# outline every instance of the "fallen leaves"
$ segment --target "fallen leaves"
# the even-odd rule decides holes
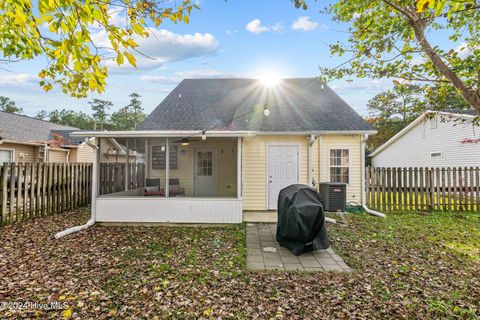
[[[67,227],[80,224],[89,217],[87,212],[73,212],[65,214],[35,219],[0,229],[0,301],[60,301],[69,307],[61,310],[0,310],[0,319],[25,317],[78,319],[89,318],[101,319],[122,318],[250,318],[255,319],[384,318],[474,318],[479,315],[480,287],[480,268],[476,241],[470,239],[478,236],[478,215],[465,216],[457,225],[449,216],[390,215],[386,221],[358,214],[346,216],[347,226],[329,226],[329,233],[335,250],[356,270],[352,273],[247,272],[245,268],[245,230],[239,226],[206,228],[174,227],[111,227],[97,226],[59,240],[51,238],[54,233]],[[458,251],[458,245],[448,247],[448,243],[463,243],[462,249]]]

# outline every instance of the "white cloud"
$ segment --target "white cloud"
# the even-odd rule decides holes
[[[301,16],[296,20],[294,21],[291,27],[294,30],[310,31],[318,28],[319,24],[310,20],[310,17],[306,16]]]
[[[179,82],[179,78],[161,76],[151,75],[145,75],[140,77],[140,80],[147,82],[154,83],[162,84],[167,85],[177,84]]]
[[[196,69],[192,70],[180,71],[174,73],[173,76],[169,77],[157,75],[145,75],[140,77],[140,80],[147,82],[160,84],[167,85],[178,84],[182,79],[215,78],[224,78],[229,77],[234,78],[238,76],[238,75],[231,73],[227,73],[223,71],[214,69]]]
[[[275,32],[279,32],[283,30],[283,27],[281,23],[276,23],[270,27],[271,30]]]
[[[276,23],[272,25],[262,25],[262,24],[261,20],[257,18],[253,20],[246,24],[245,29],[250,32],[256,34],[257,34],[270,31],[279,32],[283,30],[283,25],[282,27],[281,23]]]
[[[266,26],[263,26],[260,19],[255,19],[247,23],[245,27],[247,31],[257,34],[259,33],[266,32],[270,30],[270,28]]]
[[[149,69],[156,68],[167,62],[185,60],[191,58],[213,54],[218,50],[218,41],[211,33],[200,33],[180,35],[164,29],[158,30],[150,27],[146,30],[151,34],[146,39],[135,35],[134,39],[138,45],[136,49],[140,52],[132,52],[137,59],[137,68],[142,69]],[[104,31],[100,31],[93,35],[92,39],[98,46],[111,47]],[[109,67],[117,67],[116,61],[111,60],[107,60],[105,64]],[[122,69],[131,69],[132,67],[127,64],[119,68]]]
[[[39,81],[39,77],[34,74],[30,74],[21,73],[17,74],[1,74],[0,77],[0,85],[16,85],[14,86],[29,84],[34,83]]]
[[[471,52],[480,48],[480,46],[472,46],[467,43],[467,42],[463,42],[455,48],[455,51],[458,52],[459,57],[462,59],[464,59],[468,57],[471,53]]]
[[[180,71],[175,73],[176,76],[182,78],[209,78],[222,77],[226,76],[226,73],[222,71],[213,69],[198,69],[200,70],[196,70]]]
[[[392,79],[356,79],[352,82],[342,82],[333,84],[330,86],[335,92],[340,93],[344,93],[348,94],[357,93],[376,94],[387,90],[392,87]]]
[[[225,31],[226,35],[231,36],[233,36],[239,31],[235,30],[226,29]]]

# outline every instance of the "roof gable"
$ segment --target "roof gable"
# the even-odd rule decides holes
[[[409,132],[418,125],[422,123],[423,121],[429,117],[432,117],[432,115],[439,116],[446,118],[469,119],[473,119],[476,117],[475,115],[446,112],[439,111],[439,112],[429,110],[425,112],[396,134],[372,152],[369,156],[373,157],[377,155],[394,143],[396,141],[403,137],[405,134]]]
[[[276,87],[266,87],[255,79],[185,79],[166,97],[138,128],[140,130],[205,130],[286,132],[313,131],[368,131],[374,129],[367,123],[344,101],[327,86],[322,84],[316,78],[282,79]],[[267,118],[263,114],[263,108],[265,104],[269,107],[270,114]]]

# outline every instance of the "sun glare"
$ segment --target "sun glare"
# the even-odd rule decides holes
[[[280,77],[278,74],[272,73],[265,73],[259,77],[259,81],[266,86],[270,86],[269,87],[277,85],[280,81]]]

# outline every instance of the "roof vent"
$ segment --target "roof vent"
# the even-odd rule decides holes
[[[181,93],[179,93],[178,98],[181,99],[182,98]]]

